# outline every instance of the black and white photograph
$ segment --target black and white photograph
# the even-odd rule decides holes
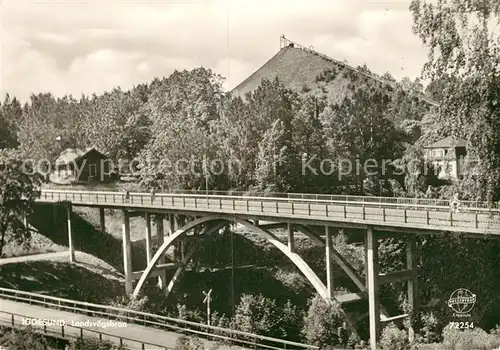
[[[0,350],[279,350],[500,350],[500,0],[0,0]]]

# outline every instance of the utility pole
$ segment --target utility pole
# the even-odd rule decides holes
[[[204,291],[203,292],[204,296],[205,294],[205,298],[203,302],[207,304],[207,324],[209,327],[211,323],[210,318],[211,320],[210,302],[211,304],[211,295],[212,289],[210,289],[208,293]]]

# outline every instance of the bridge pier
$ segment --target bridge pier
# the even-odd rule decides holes
[[[148,264],[150,260],[151,262],[152,254],[152,242],[151,223],[150,212],[145,212],[145,217],[144,215],[145,221],[145,228],[146,248],[146,254],[147,262]]]
[[[165,240],[164,229],[164,217],[160,215],[155,215],[155,219],[156,233],[157,238],[161,243],[162,245]],[[161,272],[161,274],[158,278],[158,287],[163,290],[166,286],[166,270]],[[165,258],[166,257],[162,256],[159,261],[159,264],[165,264]],[[151,259],[148,259],[148,264],[150,260]]]
[[[377,350],[377,345],[381,330],[380,313],[379,279],[379,267],[378,244],[378,240],[376,234],[370,225],[365,232],[366,272],[366,277],[369,307],[369,318],[370,340],[370,348],[373,350]]]
[[[328,295],[330,299],[334,299],[334,291],[333,276],[334,278],[333,269],[333,264],[331,256],[331,251],[333,247],[332,242],[331,231],[330,227],[326,226],[325,235],[326,233],[325,240],[325,244],[326,242],[325,249],[326,265],[327,287]]]
[[[406,250],[407,270],[411,271],[413,277],[407,281],[407,292],[408,302],[410,307],[410,311],[411,319],[410,317],[409,337],[409,341],[413,342],[415,336],[412,322],[413,320],[413,316],[416,314],[418,302],[417,301],[417,246],[416,237],[413,235],[409,235],[406,240]]]
[[[174,256],[175,260],[180,261],[182,261],[184,257],[184,249],[185,243],[184,245],[184,240],[181,240],[175,244],[174,251]],[[177,221],[178,227],[182,227],[185,225],[186,221],[186,217],[182,215],[178,215]]]
[[[103,207],[101,208],[99,208],[100,222],[100,226],[101,232],[105,233],[106,232],[105,221],[105,208]]]
[[[123,214],[122,232],[123,254],[124,271],[125,279],[125,293],[129,296],[133,291],[133,286],[132,282],[133,278],[132,273],[132,254],[130,236],[130,224],[129,215],[128,211],[124,209],[122,212]]]
[[[71,223],[72,207],[70,203],[66,208],[67,208],[67,222],[68,238],[69,254],[69,258],[70,262],[74,262],[75,260],[75,255],[73,242],[72,235],[72,221]]]
[[[294,235],[294,228],[292,224],[291,223],[287,223],[288,239],[288,247],[291,253],[295,252]]]

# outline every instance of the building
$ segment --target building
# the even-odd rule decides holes
[[[103,153],[94,148],[90,148],[84,151],[72,148],[68,148],[62,152],[56,161],[52,172],[50,176],[50,181],[54,183],[61,184],[86,183],[107,182],[115,178],[113,162]]]
[[[437,170],[437,176],[441,179],[454,180],[464,177],[463,160],[467,154],[467,140],[459,138],[446,137],[428,146],[424,147],[424,155],[426,160],[434,165]]]

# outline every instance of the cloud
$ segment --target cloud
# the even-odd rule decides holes
[[[209,1],[119,2],[53,2],[27,3],[11,0],[3,0],[2,90],[26,101],[31,93],[50,92],[58,96],[71,93],[75,96],[102,92],[120,85],[124,90],[157,77],[167,76],[176,69],[190,69],[201,66],[212,69],[226,77],[225,88],[234,87],[273,56],[279,49],[279,35],[284,34],[291,39],[340,60],[346,59],[354,65],[366,63],[370,69],[378,73],[389,71],[399,78],[405,75],[417,76],[425,59],[425,50],[411,31],[412,22],[407,3],[395,2],[351,2],[340,0],[231,0]]]

